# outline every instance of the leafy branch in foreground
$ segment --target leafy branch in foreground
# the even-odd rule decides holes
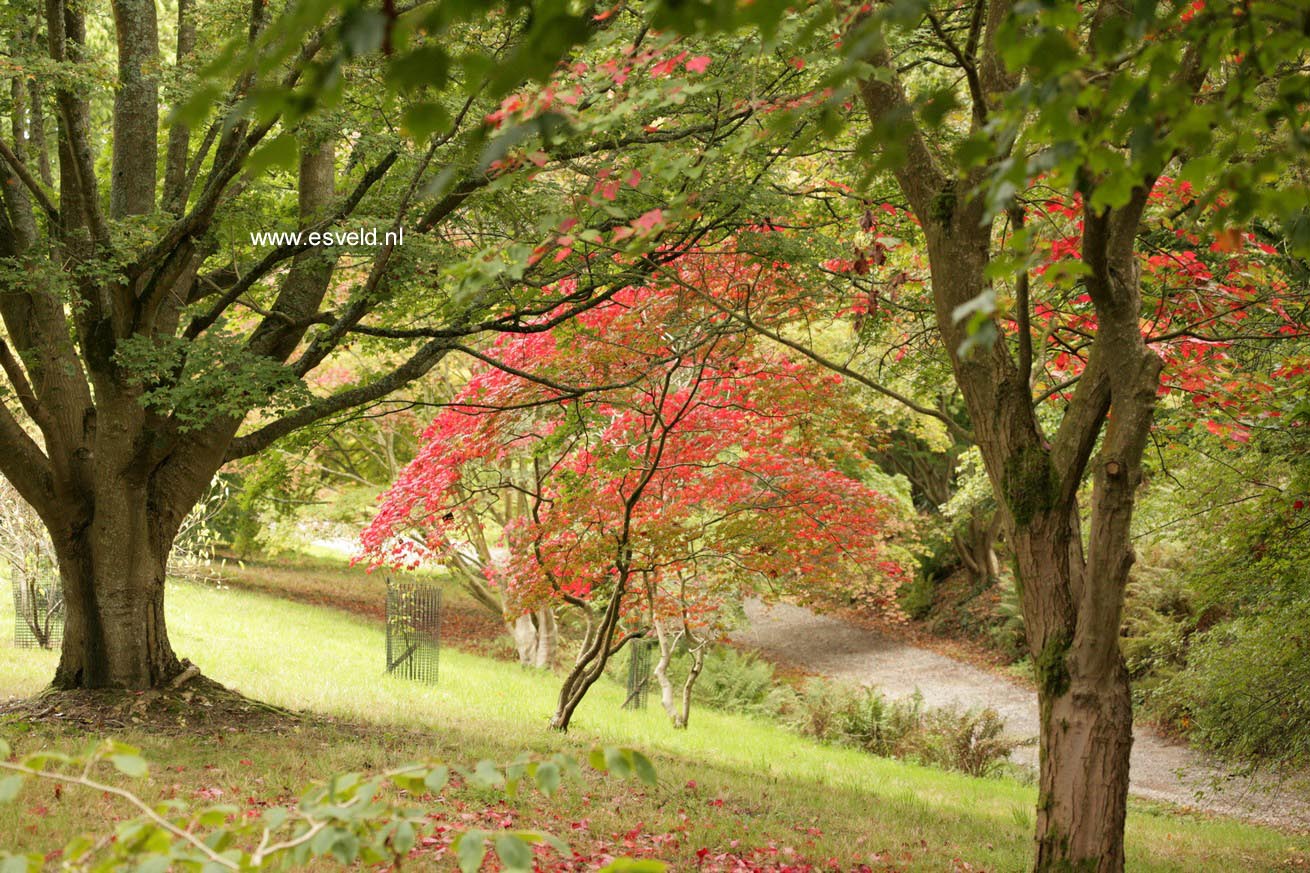
[[[433,827],[428,807],[442,802],[441,794],[455,777],[471,788],[501,790],[512,798],[525,783],[552,797],[565,777],[578,776],[581,768],[571,756],[559,754],[543,759],[525,753],[506,765],[483,759],[467,769],[434,762],[415,762],[370,776],[354,772],[336,775],[307,789],[295,806],[271,806],[258,817],[247,817],[235,805],[223,804],[194,808],[175,798],[151,805],[131,790],[96,776],[106,769],[136,780],[147,776],[149,768],[137,749],[107,738],[81,756],[42,751],[11,762],[11,747],[0,739],[0,804],[15,800],[26,781],[39,780],[80,787],[121,798],[138,814],[118,824],[112,834],[76,836],[58,853],[62,870],[115,871],[129,861],[135,870],[152,873],[174,870],[216,871],[300,867],[317,858],[333,858],[343,864],[394,864],[398,867]],[[478,871],[490,849],[508,873],[533,870],[536,845],[570,856],[570,849],[562,839],[540,831],[468,829],[450,845],[462,873]],[[652,787],[657,777],[649,758],[632,749],[608,747],[593,749],[588,758],[590,768],[625,778],[632,775]],[[39,854],[16,855],[0,849],[0,870],[11,873],[42,870],[46,859]],[[663,871],[663,863],[617,859],[605,871]]]

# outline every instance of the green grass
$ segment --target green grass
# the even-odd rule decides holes
[[[640,820],[648,830],[676,829],[683,809],[690,815],[690,834],[669,850],[683,867],[694,863],[696,847],[724,848],[732,838],[754,846],[772,840],[818,862],[833,856],[844,869],[889,851],[900,869],[946,870],[957,857],[986,870],[1016,871],[1028,866],[1035,790],[1012,780],[971,778],[812,743],[763,720],[699,710],[693,711],[690,730],[674,732],[656,705],[643,712],[620,711],[623,688],[602,679],[582,705],[569,738],[547,731],[560,677],[449,649],[441,652],[441,681],[435,686],[418,686],[384,675],[382,635],[378,624],[337,611],[240,590],[178,585],[168,593],[169,628],[176,651],[200,664],[211,677],[256,699],[339,718],[342,724],[282,737],[238,735],[160,739],[129,730],[119,737],[143,747],[148,757],[188,775],[156,776],[151,790],[189,790],[191,774],[222,774],[234,791],[284,795],[335,770],[379,767],[434,753],[465,761],[483,757],[508,758],[520,749],[580,751],[597,742],[635,746],[653,754],[664,784],[653,793],[623,789],[612,804],[567,791],[557,805],[532,807],[543,822],[583,815],[616,833]],[[1129,870],[1225,871],[1274,870],[1305,859],[1308,840],[1224,819],[1183,816],[1157,806],[1134,804],[1128,828]],[[112,814],[105,802],[47,812],[48,821],[21,817],[23,809],[50,807],[29,797],[0,815],[0,836],[16,832],[25,848],[47,848]],[[12,650],[12,611],[0,606],[0,697],[36,693],[53,674],[54,655]],[[0,724],[22,752],[41,745],[71,746],[85,741],[65,730],[12,723]]]

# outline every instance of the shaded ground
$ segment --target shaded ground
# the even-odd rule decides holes
[[[304,716],[273,705],[245,697],[199,674],[195,667],[189,667],[176,684],[168,688],[141,692],[109,690],[91,691],[60,691],[49,689],[33,697],[0,703],[0,725],[17,723],[42,724],[100,735],[115,734],[130,730],[141,730],[164,736],[184,734],[222,732],[246,734],[257,732],[284,732],[298,725]]]
[[[745,604],[750,626],[734,634],[736,640],[783,664],[839,680],[877,687],[891,697],[908,697],[917,690],[930,706],[992,707],[1002,715],[1012,736],[1026,742],[1015,751],[1014,761],[1035,769],[1037,761],[1038,712],[1035,692],[995,674],[874,630],[784,603],[768,607],[756,600]],[[1139,727],[1135,730],[1131,769],[1131,792],[1137,796],[1277,825],[1310,828],[1310,795],[1285,786],[1271,793],[1249,778],[1231,777],[1197,752]]]

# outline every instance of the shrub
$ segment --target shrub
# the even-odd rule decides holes
[[[1185,702],[1193,723],[1193,736],[1199,743],[1227,757],[1279,767],[1300,767],[1310,763],[1310,600],[1253,616],[1243,616],[1209,631],[1194,644],[1189,671],[1178,675],[1170,684],[1170,690]]]
[[[817,679],[808,681],[794,698],[792,711],[785,715],[786,723],[798,732],[822,741],[855,747],[880,756],[907,759],[928,765],[978,776],[993,775],[1007,759],[1016,744],[1004,735],[1004,723],[995,709],[971,710],[926,707],[919,693],[907,699],[890,700],[871,688],[855,688]]]
[[[1004,735],[1004,722],[995,709],[963,710],[952,707],[928,710],[921,719],[917,730],[906,736],[901,757],[911,757],[922,763],[981,777],[994,774],[1008,758],[1016,743]]]
[[[702,705],[722,711],[766,715],[773,715],[777,713],[778,699],[773,693],[778,680],[773,666],[754,655],[725,647],[718,647],[706,655],[701,674],[693,691],[695,700]]]

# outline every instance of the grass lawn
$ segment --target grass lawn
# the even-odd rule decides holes
[[[183,732],[168,736],[144,734],[128,725],[115,737],[138,746],[156,766],[141,792],[145,797],[206,798],[218,791],[228,803],[293,797],[310,781],[341,770],[374,769],[429,756],[464,762],[486,757],[507,760],[519,751],[570,751],[580,756],[595,743],[631,745],[653,755],[662,783],[653,791],[613,782],[575,782],[550,802],[528,796],[513,803],[456,793],[448,801],[462,819],[512,818],[516,826],[540,827],[577,841],[611,844],[616,852],[662,857],[678,869],[696,869],[701,848],[782,862],[801,860],[845,870],[866,863],[874,869],[1019,871],[1028,867],[1035,789],[1004,779],[975,779],[816,744],[759,719],[693,710],[690,730],[674,732],[654,702],[646,712],[621,711],[622,688],[603,679],[583,704],[567,738],[547,731],[559,677],[447,648],[441,652],[441,683],[417,686],[384,675],[382,629],[369,619],[245,590],[177,585],[169,593],[169,624],[175,650],[201,665],[207,675],[254,698],[331,718],[279,733]],[[1252,871],[1300,868],[1310,851],[1310,840],[1223,819],[1179,815],[1157,806],[1134,803],[1128,826],[1129,871]],[[14,806],[0,807],[0,847],[26,851],[55,848],[77,830],[102,829],[121,811],[110,799],[65,793],[58,800],[45,785],[27,787]],[[0,597],[0,698],[37,693],[53,674],[54,655],[12,649],[12,606]],[[73,729],[10,720],[0,722],[0,732],[22,753],[46,746],[69,750],[90,740]],[[427,858],[419,866],[448,870],[450,861]]]

